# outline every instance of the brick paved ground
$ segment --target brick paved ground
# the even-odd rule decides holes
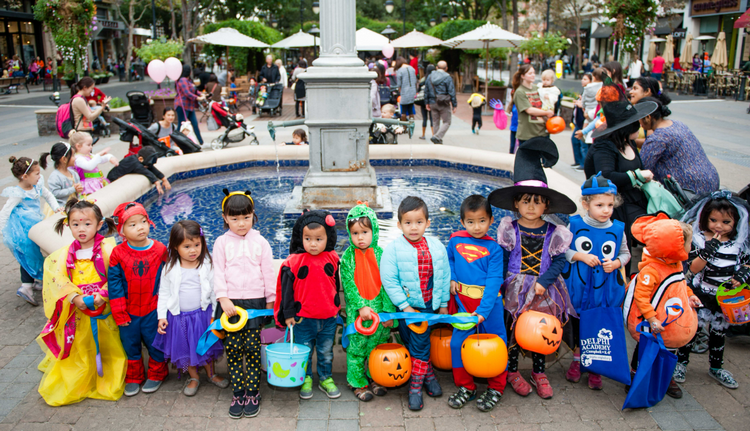
[[[548,361],[548,375],[555,392],[554,398],[544,401],[534,394],[526,398],[518,397],[509,387],[499,406],[492,413],[480,413],[472,403],[460,411],[447,407],[447,395],[455,390],[450,373],[439,372],[439,378],[446,394],[440,399],[425,398],[425,408],[420,412],[411,412],[406,405],[406,388],[394,389],[385,397],[366,403],[358,402],[344,384],[343,352],[337,352],[335,379],[342,390],[342,398],[330,401],[316,388],[313,399],[301,402],[295,390],[273,389],[264,384],[261,390],[263,398],[260,416],[255,419],[232,420],[226,416],[232,392],[209,385],[202,374],[202,385],[196,397],[188,398],[179,393],[183,384],[172,370],[168,380],[158,392],[149,395],[143,394],[113,402],[87,400],[75,405],[54,408],[47,406],[37,393],[37,386],[42,374],[36,369],[43,356],[35,340],[45,321],[41,307],[33,308],[14,295],[18,285],[18,265],[6,247],[0,247],[0,394],[0,430],[79,430],[100,429],[108,431],[139,429],[224,430],[256,428],[272,430],[353,430],[359,428],[370,430],[572,430],[576,431],[601,430],[659,429],[668,430],[699,429],[748,430],[750,422],[750,337],[740,337],[728,340],[725,357],[727,367],[741,384],[738,390],[725,390],[707,375],[707,355],[693,355],[681,401],[667,398],[654,408],[621,412],[620,408],[626,396],[622,385],[605,379],[604,391],[591,391],[584,383],[571,384],[563,378],[570,360],[570,352],[565,352],[558,362]],[[479,136],[470,135],[470,110],[460,109],[445,140],[444,144],[507,151],[507,131],[495,131],[490,117],[485,117],[485,126]],[[574,179],[581,175],[567,169],[566,161],[571,158],[568,132],[555,137],[561,152],[561,163],[555,168]],[[126,145],[113,141],[104,144],[112,146],[114,155],[124,155]],[[46,145],[23,150],[31,156],[47,149]],[[258,132],[261,144],[271,144],[266,132]],[[291,131],[282,130],[278,141],[290,140]],[[426,144],[416,138],[412,140],[402,139],[401,144]],[[3,170],[0,182],[9,185],[13,182]],[[530,360],[520,365],[528,377]],[[216,367],[223,374],[227,366],[223,361]]]

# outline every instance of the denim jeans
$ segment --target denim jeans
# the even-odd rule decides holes
[[[298,344],[303,344],[311,349],[309,355],[306,375],[312,377],[312,368],[311,364],[312,360],[313,348],[317,353],[317,371],[320,382],[332,376],[333,347],[336,328],[336,317],[325,319],[321,319],[305,318],[299,323],[294,326],[294,342]]]
[[[194,111],[187,111],[180,107],[176,108],[178,119],[178,127],[185,121],[190,121],[191,125],[192,125],[197,138],[200,144],[203,145],[203,140],[200,133],[199,127],[199,123],[196,116]],[[188,114],[186,119],[185,114]]]
[[[21,282],[24,284],[30,284],[34,283],[35,279],[21,266],[20,268],[21,278]]]
[[[424,361],[430,361],[430,349],[431,351],[430,335],[431,331],[429,329],[422,334],[418,334],[410,329],[403,319],[399,320],[398,330],[401,338],[408,350],[414,358]],[[434,314],[436,312],[430,307],[428,308],[414,308],[417,312]]]
[[[587,145],[575,137],[575,132],[582,129],[576,127],[573,134],[571,138],[572,146],[573,150],[574,160],[577,165],[583,166],[585,155],[582,156],[582,145]]]

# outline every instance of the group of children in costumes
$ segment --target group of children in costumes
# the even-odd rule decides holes
[[[134,201],[118,205],[112,218],[105,218],[94,202],[72,198],[64,205],[65,217],[55,225],[59,234],[68,226],[74,241],[43,260],[40,252],[13,234],[41,217],[40,196],[56,211],[59,201],[40,183],[40,163],[26,158],[15,160],[11,171],[20,183],[2,192],[10,198],[0,214],[5,241],[21,263],[24,284],[43,277],[46,324],[38,340],[48,355],[39,368],[45,372],[38,390],[49,405],[71,404],[88,397],[109,400],[157,391],[168,374],[167,361],[189,374],[184,395],[194,395],[200,385],[199,368],[205,368],[211,384],[234,391],[228,414],[233,418],[254,417],[260,412],[260,332],[270,319],[255,317],[200,356],[196,350],[199,338],[222,313],[235,320],[236,306],[248,310],[272,309],[275,325],[295,328],[295,342],[312,348],[299,397],[305,400],[313,396],[312,349],[317,353],[318,388],[332,399],[341,395],[332,377],[333,346],[343,284],[347,323],[373,319],[373,313],[400,311],[444,314],[467,311],[478,318],[478,329],[453,331],[451,342],[453,377],[458,390],[448,398],[449,407],[461,408],[474,399],[479,410],[490,411],[499,403],[507,382],[522,397],[531,394],[533,385],[540,398],[552,398],[553,391],[545,372],[545,356],[532,352],[531,386],[519,371],[515,321],[524,311],[532,309],[557,317],[565,327],[567,343],[576,350],[579,313],[604,301],[622,301],[627,288],[619,270],[630,261],[622,222],[609,220],[618,201],[616,186],[598,174],[582,185],[584,215],[571,217],[568,228],[545,220],[544,214],[576,212],[576,205],[566,196],[548,187],[543,167],[553,167],[559,156],[550,139],[541,137],[523,142],[516,155],[513,186],[496,190],[487,197],[471,195],[462,202],[460,220],[465,230],[452,234],[447,248],[437,239],[424,234],[430,223],[427,205],[419,197],[406,197],[398,207],[398,228],[404,233],[383,249],[378,245],[379,227],[375,212],[365,204],[357,204],[345,218],[350,245],[339,260],[334,217],[326,211],[307,211],[294,224],[289,254],[276,276],[270,244],[253,227],[258,221],[251,192],[226,192],[221,207],[226,233],[217,239],[210,254],[200,224],[186,219],[173,225],[168,246],[149,238],[151,222],[144,207]],[[748,283],[748,205],[728,192],[717,192],[703,199],[689,214],[693,227],[660,214],[640,218],[632,227],[633,235],[646,246],[632,296],[634,319],[648,321],[653,331],[659,333],[664,312],[649,301],[669,276],[682,272],[682,261],[690,261],[688,276],[699,295],[694,295],[682,277],[669,292],[682,294],[693,307],[712,303],[716,285],[733,278],[735,284]],[[366,364],[370,351],[388,339],[395,326],[413,361],[407,406],[413,410],[423,409],[423,389],[431,398],[443,395],[431,364],[429,331],[418,333],[402,321],[384,321],[373,335],[353,334],[347,352],[347,382],[361,402],[388,392],[370,379]],[[501,336],[509,348],[507,371],[488,379],[488,388],[478,396],[474,378],[463,366],[460,350],[465,337],[476,332]],[[711,374],[727,387],[738,386],[720,363],[726,323],[717,308],[706,305],[699,317],[711,327]],[[499,221],[496,240],[487,235],[494,222],[491,205],[516,213]],[[215,374],[213,363],[223,352],[227,357],[230,380]],[[576,383],[581,377],[580,358],[576,353],[565,378]],[[680,349],[681,362],[674,379],[684,381],[689,350]],[[124,240],[119,246],[99,233],[105,225]],[[588,384],[592,389],[602,389],[601,376],[589,373]],[[144,343],[149,353],[147,370],[141,354]],[[65,155],[54,163],[70,164]]]

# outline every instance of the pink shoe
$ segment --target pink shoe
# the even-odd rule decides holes
[[[532,389],[528,382],[525,381],[521,375],[517,370],[516,372],[508,373],[507,380],[511,385],[514,391],[519,395],[524,397],[529,395],[531,393]]]
[[[593,390],[602,390],[603,385],[602,383],[602,379],[600,375],[592,373],[588,373],[588,386]]]
[[[553,390],[551,386],[545,373],[532,373],[532,379],[531,383],[536,389],[539,396],[543,399],[549,399],[553,397]]]
[[[580,361],[572,361],[569,368],[567,371],[565,376],[568,381],[575,383],[579,382],[581,378]]]

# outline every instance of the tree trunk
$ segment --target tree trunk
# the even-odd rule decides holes
[[[573,71],[577,79],[578,77],[578,71],[582,69],[582,50],[580,32],[580,28],[582,24],[582,19],[580,15],[576,13],[576,35],[577,53],[575,70]]]
[[[519,16],[518,7],[518,0],[512,0],[513,33],[518,34],[518,30],[519,26],[518,21]],[[512,78],[516,71],[518,66],[518,57],[517,52],[513,52],[511,56],[510,63],[510,80],[512,83]]]
[[[181,0],[183,24],[183,37],[185,45],[183,52],[183,64],[192,65],[192,43],[187,41],[193,37],[192,32],[192,18],[193,14],[192,5],[192,1],[190,8],[188,5],[187,0]]]
[[[507,30],[508,29],[507,8],[507,0],[499,0],[502,18],[502,25],[503,29]]]
[[[126,64],[125,62],[126,73],[128,77],[128,81],[130,81],[130,77],[131,59],[134,41],[134,34],[133,34],[135,26],[134,14],[135,14],[134,8],[135,4],[135,0],[130,0],[129,5],[129,10],[128,29],[129,29],[125,53],[126,51]]]
[[[174,7],[173,0],[169,0],[168,3],[170,9],[171,17],[171,37],[172,41],[177,39],[176,32],[176,19]]]

